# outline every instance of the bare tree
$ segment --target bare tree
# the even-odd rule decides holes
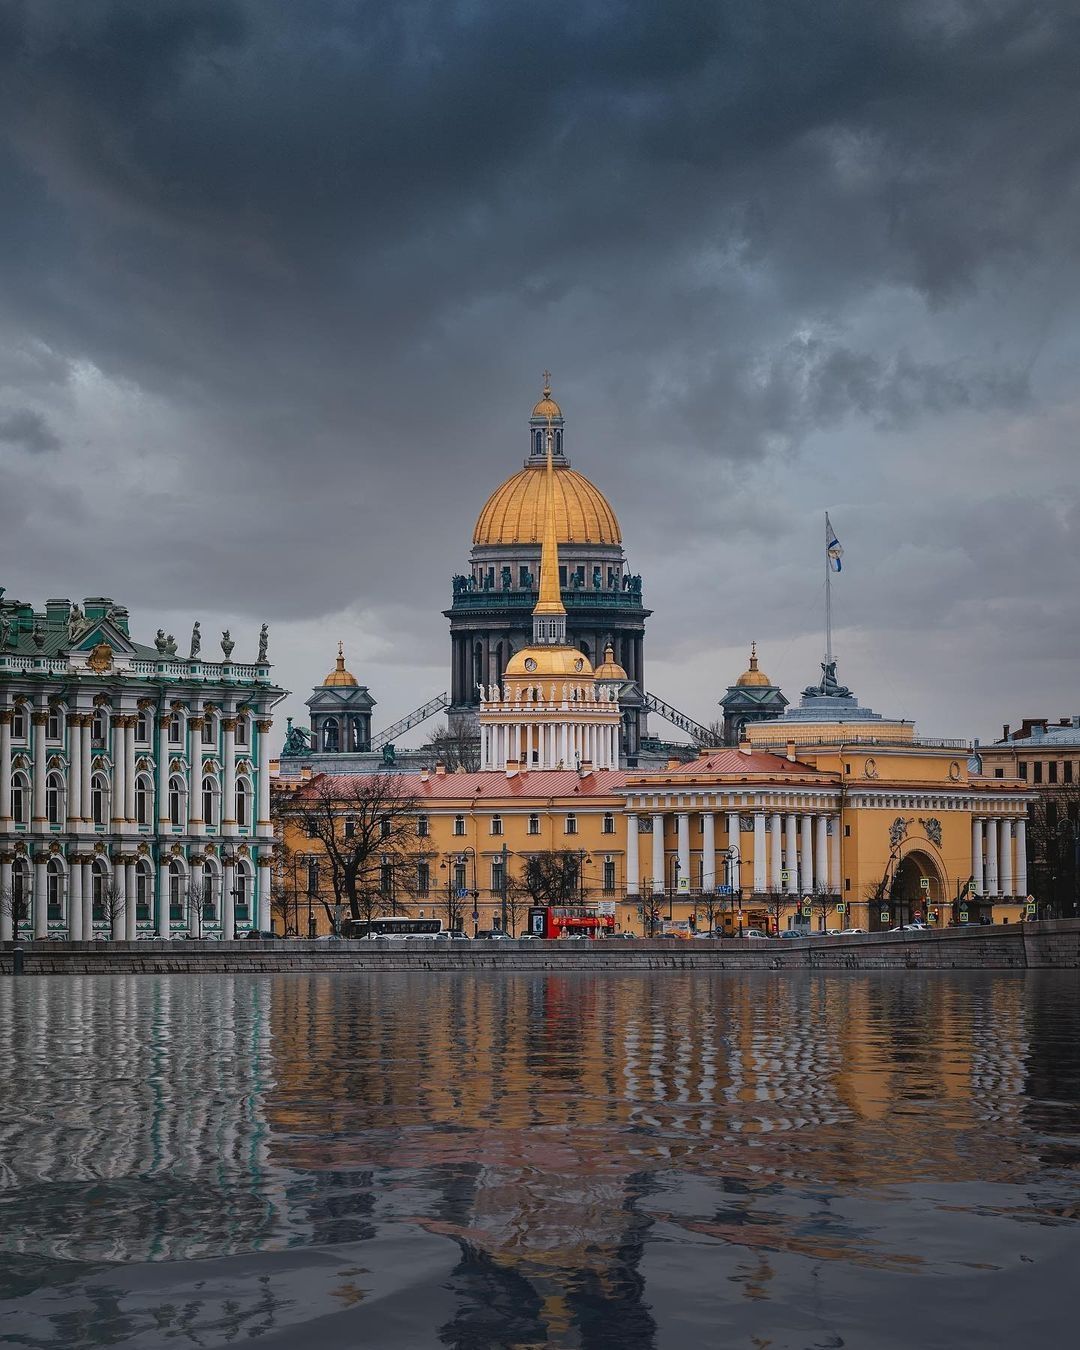
[[[437,728],[422,749],[425,768],[434,768],[436,762],[443,762],[448,772],[476,772],[480,770],[481,760],[479,736],[470,734],[465,727],[450,728],[444,725]]]
[[[322,898],[325,904],[333,903],[334,919],[345,908],[352,919],[370,921],[386,907],[387,877],[393,887],[394,870],[414,857],[417,834],[417,800],[411,792],[407,775],[382,773],[334,777],[322,774],[293,794],[286,807],[301,832],[321,846],[319,874],[329,886],[330,896]]]
[[[1040,918],[1076,917],[1080,912],[1080,784],[1041,787],[1030,811],[1027,833],[1029,860],[1029,884],[1037,906],[1036,915]]]
[[[528,857],[517,881],[512,884],[519,898],[537,906],[573,903],[581,898],[581,856],[577,850],[548,850]]]
[[[14,887],[8,886],[0,890],[0,917],[6,921],[4,927],[10,926],[13,938],[17,938],[20,923],[29,918],[29,903],[26,895],[17,893]]]
[[[102,877],[96,898],[96,907],[101,917],[107,923],[111,939],[115,941],[123,940],[125,933],[125,917],[127,910],[127,901],[123,885],[114,873]]]

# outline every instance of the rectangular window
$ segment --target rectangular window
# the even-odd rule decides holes
[[[1047,801],[1046,808],[1046,823],[1049,830],[1055,829],[1058,823],[1058,806],[1056,802],[1052,801]]]
[[[540,820],[538,814],[531,814],[528,819],[528,834],[532,836],[538,836],[540,833]]]
[[[1020,779],[1026,781],[1028,776],[1027,771],[1028,766],[1026,762],[1021,761],[1018,765],[1018,772]]]
[[[576,835],[578,831],[577,826],[578,824],[576,814],[572,813],[568,813],[565,818],[564,833],[568,835]]]
[[[1047,766],[1048,772],[1048,782],[1051,784],[1056,784],[1058,780],[1058,765],[1057,761],[1049,761]]]
[[[418,897],[423,898],[428,896],[430,888],[430,868],[429,863],[425,861],[421,861],[417,865],[416,887]]]
[[[567,569],[565,565],[559,565],[559,580],[561,588],[565,589],[567,584]]]
[[[181,744],[181,721],[179,715],[174,714],[169,720],[168,739],[171,744]]]
[[[1074,780],[1073,777],[1073,761],[1065,761],[1063,764],[1063,782],[1066,784],[1072,784]]]
[[[381,891],[384,896],[392,896],[394,893],[394,866],[390,863],[383,863],[380,868],[380,887]]]
[[[318,891],[318,864],[316,859],[309,859],[307,866],[307,890],[309,895],[315,895]]]
[[[501,815],[492,815],[490,822],[490,834],[494,836],[501,836],[503,833],[503,824]]]
[[[1041,784],[1043,780],[1042,762],[1038,761],[1033,761],[1033,776],[1032,780],[1034,784]]]
[[[455,836],[464,836],[466,832],[465,827],[465,819],[463,815],[455,815],[454,822],[453,832]]]
[[[385,816],[380,818],[380,839],[386,839],[391,836],[392,824],[389,817]]]
[[[996,767],[994,770],[994,778],[1004,778],[1004,769],[1001,767]]]
[[[246,718],[238,718],[235,733],[235,744],[238,746],[246,746],[248,743],[248,722]]]
[[[844,833],[845,837],[850,837],[850,825],[845,824],[844,829]]]
[[[491,868],[491,890],[493,895],[502,896],[505,877],[505,871],[502,858],[497,858],[492,861]]]
[[[215,742],[215,726],[213,716],[207,715],[204,719],[201,736],[203,745],[213,745]]]
[[[614,892],[616,883],[616,865],[614,860],[610,859],[605,859],[603,866],[603,891],[610,894]]]
[[[346,818],[344,825],[344,839],[350,840],[354,838],[356,830],[355,820],[352,818]]]
[[[50,711],[48,717],[46,728],[46,737],[50,740],[59,740],[61,735],[61,721],[59,712],[55,711]]]
[[[615,820],[614,813],[608,812],[603,815],[602,833],[610,835],[615,833]]]
[[[463,861],[454,864],[454,888],[460,894],[466,890],[466,865]]]
[[[420,815],[417,819],[417,836],[421,838],[425,838],[429,836],[429,818],[425,815]]]
[[[845,892],[850,892],[850,878],[845,878],[844,887]]]

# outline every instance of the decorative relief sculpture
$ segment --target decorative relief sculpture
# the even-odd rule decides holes
[[[906,836],[908,822],[902,817],[897,817],[892,824],[889,831],[890,847],[895,848]]]
[[[932,818],[919,818],[919,822],[923,827],[929,841],[936,846],[940,847],[942,840],[942,827],[939,819],[931,817]]]

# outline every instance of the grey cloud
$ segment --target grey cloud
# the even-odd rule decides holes
[[[52,452],[61,449],[61,441],[53,432],[42,414],[26,407],[10,410],[0,409],[0,441],[17,447],[33,454]]]

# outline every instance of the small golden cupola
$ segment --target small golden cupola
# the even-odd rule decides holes
[[[751,644],[751,651],[749,667],[736,681],[736,687],[743,687],[754,686],[761,687],[771,687],[771,682],[767,675],[759,670],[756,649],[756,641]]]
[[[353,674],[346,669],[343,652],[343,642],[339,641],[335,669],[329,673],[323,682],[323,687],[359,687],[359,682]]]
[[[599,681],[626,681],[628,677],[625,670],[614,658],[614,648],[610,641],[605,645],[604,660],[595,670],[595,678]]]

